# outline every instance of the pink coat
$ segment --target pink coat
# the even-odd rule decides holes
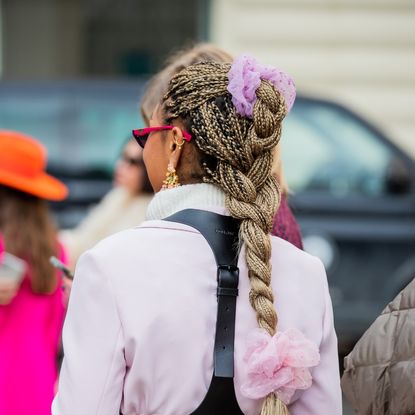
[[[82,256],[78,264],[63,335],[65,355],[58,392],[52,407],[54,415],[118,415],[120,408],[124,415],[186,415],[195,410],[205,396],[212,377],[213,349],[217,305],[216,294],[216,267],[213,255],[204,238],[195,229],[182,225],[153,219],[133,229],[121,232],[106,239]],[[341,415],[341,408],[336,335],[334,330],[332,309],[325,271],[320,261],[281,239],[272,237],[273,286],[281,331],[291,326],[299,329],[320,347],[321,363],[312,370],[313,384],[310,389],[296,393],[290,408],[292,415]],[[258,415],[261,402],[248,399],[241,395],[240,386],[244,379],[242,356],[247,333],[257,325],[255,314],[248,301],[249,284],[243,249],[239,261],[240,273],[239,296],[237,302],[235,346],[235,386],[237,399],[244,414]]]

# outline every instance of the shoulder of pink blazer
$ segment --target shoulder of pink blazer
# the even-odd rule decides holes
[[[142,259],[145,264],[158,264],[162,258],[160,251],[164,252],[169,249],[165,245],[168,237],[169,244],[180,246],[180,254],[189,263],[196,260],[207,253],[211,256],[211,252],[206,243],[206,250],[194,250],[194,242],[199,238],[203,238],[197,230],[186,225],[160,220],[144,221],[140,226],[119,232],[101,241],[90,251],[103,266],[108,262],[118,262],[122,268],[123,258],[127,251],[131,250],[137,258]],[[307,275],[306,281],[310,284],[327,285],[326,275],[321,260],[305,252],[283,239],[271,235],[272,247],[272,266],[276,269],[282,269],[289,274],[302,274]]]

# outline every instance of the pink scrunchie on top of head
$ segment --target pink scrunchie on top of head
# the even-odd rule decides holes
[[[319,365],[320,355],[317,346],[303,335],[299,330],[292,328],[282,332],[278,332],[272,337],[263,329],[258,328],[253,330],[248,338],[244,360],[246,364],[247,381],[241,385],[241,393],[246,397],[252,399],[261,399],[273,391],[285,404],[289,404],[294,394],[297,389],[308,389],[312,383],[312,378],[309,368]]]
[[[256,90],[259,86],[262,80],[269,80],[274,86],[284,97],[288,112],[290,111],[294,103],[296,95],[296,91],[294,82],[292,78],[284,72],[274,67],[261,65],[254,57],[247,55],[241,55],[235,59],[228,74],[229,83],[227,88],[232,97],[232,101],[238,113],[242,116],[252,118],[254,105],[256,101]]]

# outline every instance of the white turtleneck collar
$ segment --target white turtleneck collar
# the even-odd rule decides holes
[[[202,209],[204,210],[219,209],[225,213],[225,193],[219,188],[213,184],[201,183],[197,184],[183,185],[176,188],[163,190],[156,193],[148,207],[146,216],[147,220],[159,220],[167,217],[179,211],[186,209]]]

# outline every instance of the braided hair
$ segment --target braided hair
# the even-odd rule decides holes
[[[224,191],[226,207],[233,217],[241,220],[240,237],[246,248],[246,259],[251,287],[249,297],[250,303],[256,313],[258,325],[263,328],[272,336],[276,333],[278,321],[271,284],[271,243],[269,234],[271,230],[273,217],[279,205],[280,199],[280,190],[277,182],[271,173],[274,150],[280,139],[281,133],[281,123],[287,112],[284,99],[269,81],[262,80],[256,91],[257,100],[254,107],[252,119],[241,117],[236,111],[230,94],[227,90],[228,82],[227,75],[232,65],[226,63],[204,62],[187,67],[172,78],[167,94],[165,95],[162,108],[167,122],[180,118],[186,128],[191,134],[199,155],[199,163],[203,172],[202,180],[207,183],[213,183]],[[272,393],[265,399],[261,414],[289,414],[286,406]]]

